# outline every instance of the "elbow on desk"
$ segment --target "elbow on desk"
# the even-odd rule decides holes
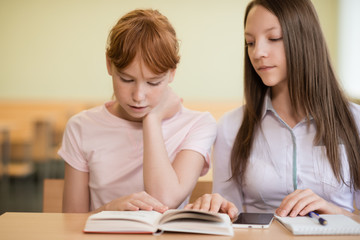
[[[185,199],[186,198],[182,199],[176,199],[173,197],[170,196],[164,199],[161,199],[160,202],[161,202],[170,209],[175,209],[179,207]]]
[[[182,191],[178,190],[180,191],[173,192],[169,192],[165,191],[162,193],[154,193],[148,192],[149,194],[166,206],[170,209],[175,209],[179,207],[188,196],[180,193]]]

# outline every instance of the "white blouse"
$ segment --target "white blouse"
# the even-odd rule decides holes
[[[255,212],[274,212],[280,204],[283,198],[295,190],[309,188],[321,197],[349,211],[354,211],[353,203],[354,199],[358,208],[360,207],[360,191],[355,191],[349,187],[350,179],[350,173],[345,149],[343,145],[339,146],[341,151],[343,167],[343,174],[346,184],[337,181],[334,175],[330,164],[327,159],[324,146],[314,146],[313,142],[316,132],[315,122],[311,118],[309,128],[305,119],[301,121],[292,129],[279,117],[272,106],[270,96],[266,95],[261,124],[261,129],[256,132],[247,170],[245,176],[245,183],[242,189],[234,180],[229,180],[231,176],[231,163],[230,156],[234,141],[242,122],[243,114],[243,106],[235,109],[225,114],[218,123],[218,131],[214,149],[214,173],[213,192],[218,193],[235,204],[240,211]],[[351,109],[359,130],[360,116],[360,105],[350,104]]]

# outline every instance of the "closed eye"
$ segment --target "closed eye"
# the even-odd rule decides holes
[[[282,37],[278,38],[270,38],[269,40],[274,42],[279,41],[283,39]]]
[[[121,81],[124,81],[122,82],[129,83],[134,81],[131,79],[126,79],[122,77],[120,77]]]
[[[160,85],[162,81],[158,81],[160,82],[146,82],[151,86],[156,86]]]

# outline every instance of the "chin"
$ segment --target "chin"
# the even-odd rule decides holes
[[[278,85],[279,85],[280,82],[278,80],[266,79],[261,81],[264,82],[262,83],[268,87],[274,87]]]
[[[145,114],[132,114],[130,115],[131,119],[134,119],[132,120],[138,122],[142,122],[142,121],[145,117],[147,114],[147,113]]]

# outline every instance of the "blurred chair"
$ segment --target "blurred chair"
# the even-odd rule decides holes
[[[32,163],[31,164],[29,156],[31,147],[28,142],[20,145],[15,144],[11,144],[10,136],[11,138],[11,132],[10,128],[7,128],[3,125],[0,130],[0,141],[1,145],[0,150],[1,154],[0,159],[1,157],[1,167],[2,171],[1,175],[8,177],[26,177],[32,174],[34,171]],[[21,155],[21,161],[12,161],[12,159],[17,158],[17,155]]]
[[[212,193],[213,177],[213,170],[211,169],[210,168],[206,175],[199,177],[198,181],[193,190],[189,201],[191,203],[195,201],[196,199],[205,194],[209,194]],[[212,158],[211,161],[213,161]]]
[[[50,160],[51,154],[51,150],[53,146],[53,127],[51,122],[46,120],[38,120],[34,123],[34,127],[33,130],[34,131],[33,138],[33,148],[32,157],[35,162],[46,162]]]
[[[10,160],[8,166],[8,176],[14,178],[18,178],[27,177],[33,174],[35,171],[33,163],[31,160],[31,150],[32,146],[31,143],[25,142],[20,144],[16,143],[10,143],[11,147],[9,149]]]
[[[52,163],[54,148],[54,126],[53,122],[49,119],[44,118],[39,120],[38,120],[33,123],[33,131],[32,150],[31,157],[33,162],[36,166],[37,170],[37,175],[38,179],[42,179],[49,178],[53,177],[55,169],[52,169]]]
[[[44,179],[43,186],[43,212],[54,213],[61,213],[62,211],[63,190],[64,183],[64,179]]]
[[[5,126],[1,126],[0,131],[0,177],[9,175],[8,174],[8,166],[10,158],[10,149],[9,130]]]
[[[203,181],[199,180],[196,185],[192,192],[192,193],[190,197],[189,203],[191,203],[195,201],[198,198],[203,195],[207,193],[211,193],[212,191],[212,181]]]

